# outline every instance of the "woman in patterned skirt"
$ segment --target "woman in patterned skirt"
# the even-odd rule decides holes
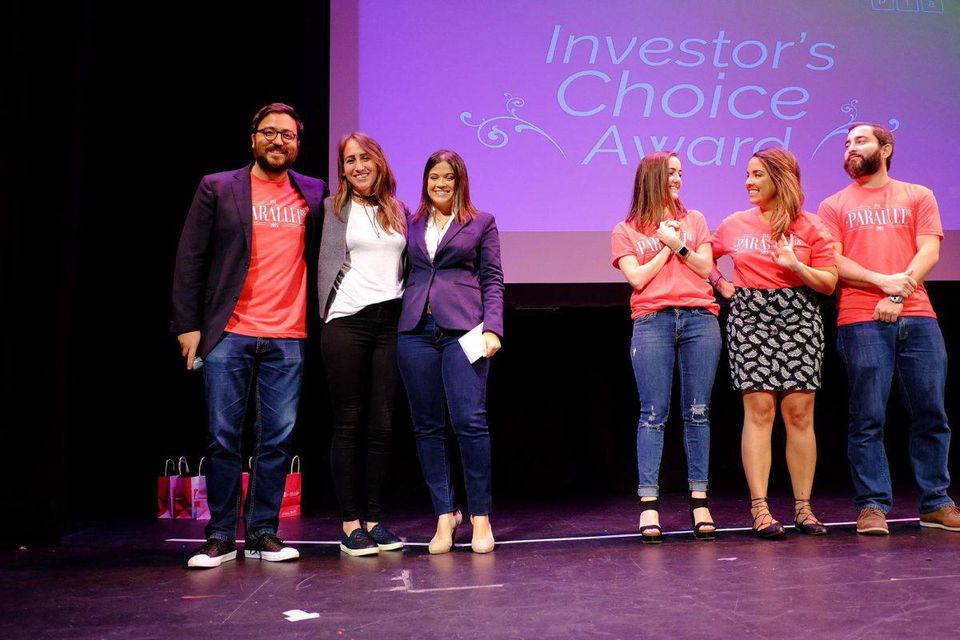
[[[745,473],[750,490],[754,532],[761,538],[782,538],[785,529],[771,514],[766,499],[771,463],[771,438],[778,397],[787,437],[786,457],[795,499],[794,521],[798,532],[819,536],[828,532],[812,511],[810,499],[816,462],[816,443],[813,425],[815,390],[819,387],[824,345],[823,326],[815,293],[832,294],[838,277],[832,244],[818,217],[802,210],[803,197],[797,160],[787,149],[771,148],[755,153],[748,163],[746,187],[752,208],[732,214],[723,221],[712,238],[714,258],[730,253],[734,263],[733,294],[727,326],[727,340],[733,386],[742,392],[744,415],[741,450]]]

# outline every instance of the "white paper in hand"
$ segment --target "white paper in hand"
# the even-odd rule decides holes
[[[479,358],[484,357],[483,324],[482,322],[459,338],[459,342],[470,363],[476,362]]]

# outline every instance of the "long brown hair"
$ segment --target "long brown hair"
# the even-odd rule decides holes
[[[428,193],[428,180],[430,172],[435,166],[442,162],[447,162],[453,170],[455,181],[452,211],[458,223],[462,224],[477,215],[478,211],[471,202],[470,197],[468,176],[466,166],[462,158],[454,151],[442,149],[430,155],[426,162],[423,174],[421,200],[418,208],[414,216],[415,221],[431,212],[433,205]]]
[[[801,186],[799,165],[795,156],[785,148],[779,147],[772,147],[754,153],[753,157],[758,158],[776,187],[770,221],[772,239],[777,241],[785,236],[793,223],[800,215],[804,199],[804,194]]]
[[[377,176],[370,195],[366,199],[379,207],[377,214],[377,220],[380,226],[388,232],[395,230],[405,235],[406,230],[405,208],[402,202],[396,198],[396,181],[381,147],[373,138],[362,132],[352,132],[342,137],[338,144],[338,187],[333,200],[335,216],[342,220],[340,211],[344,203],[353,197],[353,187],[346,178],[344,167],[344,151],[347,143],[352,139],[372,158],[377,170]]]
[[[686,210],[681,201],[671,197],[669,183],[669,158],[679,156],[674,152],[656,152],[647,155],[642,158],[636,170],[631,207],[626,219],[626,223],[633,223],[637,230],[644,233],[652,233],[662,221],[665,209],[671,212],[677,220],[685,216]]]

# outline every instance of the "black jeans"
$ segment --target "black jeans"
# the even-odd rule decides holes
[[[324,325],[321,334],[321,347],[333,412],[333,434],[331,448],[331,466],[335,489],[344,521],[359,520],[380,522],[382,487],[388,463],[394,413],[398,396],[400,381],[396,357],[397,325],[401,307],[400,299],[369,305],[354,315],[334,319]],[[365,452],[365,464],[361,465],[358,458]],[[362,475],[366,483],[359,483]]]

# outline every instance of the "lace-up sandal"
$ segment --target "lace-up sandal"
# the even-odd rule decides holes
[[[809,500],[795,500],[795,530],[803,534],[818,536],[827,535],[828,529],[814,514]]]
[[[764,539],[779,539],[785,536],[785,531],[782,524],[773,518],[768,506],[766,497],[756,498],[751,500],[751,510],[753,517],[752,530],[755,535]]]

